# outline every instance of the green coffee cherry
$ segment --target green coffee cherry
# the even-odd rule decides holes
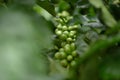
[[[75,38],[76,38],[76,35],[72,36]]]
[[[62,31],[57,29],[55,31],[56,35],[60,36],[62,33]]]
[[[66,44],[66,42],[62,42],[61,45],[63,48]]]
[[[73,40],[73,39],[69,37],[70,38],[67,38],[68,43],[69,42],[72,42]]]
[[[75,34],[69,33],[69,37],[73,37],[74,35]]]
[[[66,17],[70,15],[69,14],[67,11],[63,11],[62,14],[62,16]]]
[[[60,48],[59,51],[59,52],[63,52],[64,50],[64,48]]]
[[[58,30],[59,32],[59,29],[55,29],[55,34]]]
[[[73,28],[74,29],[78,29],[78,25],[74,25]]]
[[[70,53],[71,51],[70,44],[66,44],[64,47],[64,49],[66,53]]]
[[[67,35],[63,34],[61,34],[60,37],[61,40],[65,40],[67,37]]]
[[[63,67],[67,67],[68,65],[68,63],[66,59],[61,60],[60,62]]]
[[[76,31],[70,31],[69,35],[70,37],[74,37],[76,33]]]
[[[73,41],[76,41],[76,39],[73,39]]]
[[[67,30],[68,29],[67,26],[63,26],[62,29],[63,30]]]
[[[74,34],[75,36],[76,32],[77,31],[70,31],[70,34]]]
[[[74,26],[70,26],[69,25],[68,30],[73,30],[78,29],[78,25],[72,25]]]
[[[61,15],[62,17],[62,13],[61,13],[56,14],[60,17]]]
[[[71,50],[75,50],[75,43],[71,43],[70,46]]]
[[[77,64],[75,60],[73,60],[72,62],[71,60],[70,66],[74,67],[75,65],[76,67],[76,63]]]
[[[64,21],[61,19],[59,19],[59,22],[62,23]]]
[[[70,26],[69,25],[68,30],[72,30],[72,26]]]
[[[58,59],[62,59],[67,57],[65,56],[67,56],[65,52],[62,51],[60,52],[55,53],[55,58]]]
[[[67,16],[67,20],[69,20],[73,19],[73,16],[69,16],[68,18]]]
[[[67,58],[68,61],[72,61],[73,60],[73,56],[72,55],[68,55]]]
[[[72,56],[76,57],[78,55],[76,51],[77,50],[73,51],[72,54],[71,52]]]
[[[58,24],[57,29],[62,29],[62,25],[60,24]]]
[[[69,32],[67,31],[63,31],[63,35],[64,34],[68,36],[69,34]]]
[[[61,57],[61,55],[58,51],[56,54],[55,52],[55,57],[56,59],[60,59]]]
[[[65,56],[67,56],[65,52],[60,52],[62,60],[63,59],[67,57]]]

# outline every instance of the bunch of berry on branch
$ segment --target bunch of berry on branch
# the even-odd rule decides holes
[[[57,43],[56,48],[56,53],[54,55],[55,59],[57,59],[63,67],[71,67],[76,65],[76,60],[78,57],[78,55],[76,49],[75,40],[76,42],[76,37],[78,26],[79,25],[69,25],[68,22],[72,19],[72,15],[71,17],[68,12],[64,11],[63,12],[58,14],[57,17],[59,18],[55,19],[59,22],[58,23],[56,27],[55,31]]]

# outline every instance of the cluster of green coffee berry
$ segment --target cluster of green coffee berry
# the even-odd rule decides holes
[[[77,52],[76,51],[75,40],[76,42],[76,35],[78,27],[77,25],[67,26],[69,25],[65,24],[59,23],[56,28],[55,31],[55,33],[57,37],[55,37],[59,40],[60,44],[59,42],[59,47],[56,46],[58,49],[54,56],[56,59],[60,61],[60,63],[63,67],[74,66],[76,65],[76,60],[78,56]],[[65,16],[65,11],[63,16],[65,17],[64,14]],[[62,15],[63,14],[59,15],[62,16]],[[66,17],[68,17],[67,15]],[[67,19],[66,21],[68,21]]]

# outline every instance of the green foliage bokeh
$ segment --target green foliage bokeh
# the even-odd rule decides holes
[[[120,54],[120,0],[0,0],[0,80],[120,80],[120,58],[119,60]],[[57,15],[64,11],[68,12],[73,19],[64,24],[70,26],[75,24],[79,25],[77,32],[77,39],[75,42],[77,48],[77,52],[79,55],[76,66],[72,68],[64,68],[60,66],[60,65],[53,57],[55,53],[55,49],[54,44],[56,43],[55,38],[55,34],[54,30],[56,29],[57,24],[59,24],[56,19],[60,19]]]

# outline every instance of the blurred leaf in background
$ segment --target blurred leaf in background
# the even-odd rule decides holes
[[[21,11],[7,10],[1,10],[0,13],[0,66],[0,80],[49,80],[53,80],[55,79],[48,78],[47,74],[48,72],[49,66],[47,58],[45,55],[45,52],[43,55],[43,48],[47,48],[52,47],[52,44],[51,37],[50,37],[52,34],[48,27],[47,22],[41,17],[39,17],[39,20],[38,22],[36,18],[32,20],[31,16],[28,15]],[[39,22],[39,25],[38,23]]]
[[[120,80],[120,71],[119,67],[120,59],[119,60],[120,54],[120,23],[119,25],[120,19],[120,0],[0,0],[0,80]],[[68,26],[75,25],[79,25],[79,28],[77,32],[77,39],[75,43],[77,48],[77,52],[80,56],[78,61],[78,65],[74,68],[62,68],[53,58],[55,51],[53,43],[54,43],[55,34],[53,34],[56,27],[55,26],[60,22],[55,21],[56,15],[63,11],[67,11],[73,17],[68,23],[64,24]],[[67,75],[67,79],[65,79],[66,77]]]
[[[104,55],[104,60],[103,58],[102,63],[99,70],[100,70],[100,78],[103,80],[119,80],[120,78],[120,57],[119,59],[120,55],[120,47],[112,47],[112,50],[111,48],[107,51],[107,55]]]
[[[47,11],[54,16],[56,15],[55,10],[55,8],[53,4],[51,4],[53,3],[48,0],[36,0],[37,4],[43,8]]]

